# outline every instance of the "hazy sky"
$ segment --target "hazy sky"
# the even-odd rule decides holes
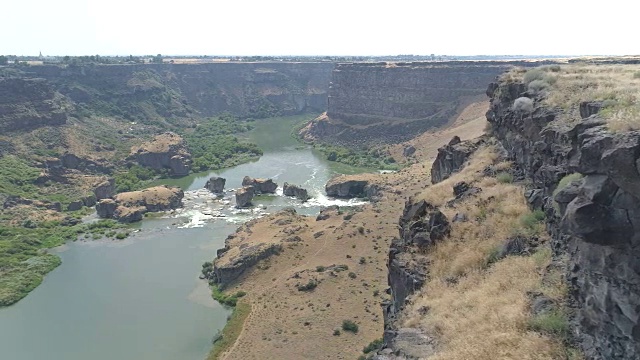
[[[424,1],[391,0],[385,1],[322,0],[318,1],[290,0],[230,0],[224,1],[178,0],[121,0],[99,1],[75,0],[8,0],[3,2],[0,12],[0,54],[25,55],[78,55],[206,54],[211,55],[347,55],[444,54],[459,55],[494,54],[639,54],[640,49],[635,37],[637,33],[637,8],[631,0],[611,0],[593,3],[557,0],[518,1],[508,0],[462,1],[458,0]]]

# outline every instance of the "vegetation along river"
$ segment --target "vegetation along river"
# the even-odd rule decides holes
[[[248,135],[265,153],[258,161],[219,171],[195,174],[182,178],[161,181],[185,189],[185,208],[170,214],[146,219],[138,225],[140,231],[125,240],[105,240],[74,242],[54,250],[62,257],[63,263],[46,277],[42,285],[17,304],[0,310],[0,347],[3,359],[22,360],[44,359],[63,360],[98,360],[127,359],[148,360],[203,360],[211,347],[212,337],[223,327],[230,312],[212,299],[207,284],[198,278],[202,263],[214,258],[217,249],[224,246],[224,240],[239,224],[265,212],[273,212],[292,205],[302,214],[316,214],[322,206],[332,204],[347,205],[345,201],[328,199],[324,194],[324,184],[334,173],[351,173],[359,170],[327,162],[311,149],[303,147],[290,136],[291,130],[300,117],[260,120]],[[266,206],[266,210],[238,211],[233,208],[232,193],[227,193],[225,201],[214,201],[212,196],[202,189],[207,179],[214,175],[227,178],[226,189],[240,187],[243,176],[272,178],[281,186],[285,181],[306,187],[315,198],[304,204],[294,199],[279,195],[259,196],[253,203]],[[211,213],[226,215],[214,218]]]

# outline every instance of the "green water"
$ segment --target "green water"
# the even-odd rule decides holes
[[[214,259],[217,248],[224,247],[224,240],[241,222],[252,218],[256,214],[238,213],[232,207],[232,201],[222,209],[227,218],[202,220],[202,209],[193,201],[202,200],[202,192],[197,192],[211,175],[227,177],[227,188],[238,188],[244,176],[274,178],[281,186],[285,181],[304,186],[315,198],[304,204],[288,197],[269,195],[260,197],[253,202],[266,205],[268,213],[286,206],[294,206],[301,213],[316,214],[320,206],[330,204],[349,205],[354,203],[327,199],[323,192],[324,183],[335,173],[350,173],[363,171],[328,163],[310,148],[302,147],[289,134],[301,117],[256,121],[256,127],[248,136],[266,152],[258,161],[215,172],[202,173],[162,182],[180,186],[186,190],[185,208],[172,217],[159,217],[145,220],[139,225],[140,231],[124,241],[105,241],[73,243],[57,250],[64,263],[48,275],[42,285],[17,304],[0,310],[0,359],[17,360],[49,359],[54,360],[148,360],[203,360],[211,347],[211,339],[224,325],[229,312],[211,299],[207,284],[198,278],[202,262]]]

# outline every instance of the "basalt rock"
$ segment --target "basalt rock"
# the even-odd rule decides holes
[[[325,186],[325,191],[328,196],[343,198],[348,198],[365,197],[375,201],[382,195],[382,188],[378,185],[373,183],[357,175],[341,175],[333,178],[328,181]]]
[[[415,201],[411,198],[406,201],[403,213],[399,220],[399,238],[393,239],[389,252],[388,263],[388,282],[390,287],[391,301],[383,304],[385,325],[384,338],[384,349],[377,353],[377,359],[394,359],[393,355],[400,359],[430,356],[434,350],[434,344],[433,337],[417,329],[409,330],[401,327],[401,312],[409,296],[422,288],[427,279],[429,262],[423,251],[439,242],[449,235],[451,229],[448,219],[439,209],[425,201]]]
[[[485,138],[483,137],[462,142],[459,137],[455,136],[447,145],[438,149],[438,154],[431,168],[431,180],[433,184],[440,182],[448,178],[454,173],[458,171],[466,163],[470,156],[479,146],[485,142]]]
[[[297,198],[303,201],[307,201],[309,198],[308,192],[307,190],[296,185],[285,182],[283,186],[283,194],[286,196],[292,196]]]
[[[271,194],[275,193],[277,188],[277,184],[271,179],[252,178],[248,176],[244,176],[242,183],[242,186],[252,186],[255,194],[267,193],[271,193]]]
[[[132,148],[128,160],[136,161],[139,165],[151,168],[158,171],[168,169],[173,176],[184,176],[189,173],[191,164],[191,155],[188,151],[185,143],[183,139],[180,135],[170,132],[155,136],[153,140],[146,142],[141,145]]]
[[[107,180],[100,183],[95,187],[94,192],[96,200],[100,200],[104,199],[111,198],[115,195],[115,179],[111,178]]]
[[[81,209],[84,205],[83,201],[81,200],[75,200],[77,201],[73,201],[67,205],[67,210],[70,211],[76,211]]]
[[[581,348],[587,359],[640,359],[640,242],[640,174],[638,170],[640,154],[640,131],[610,133],[598,113],[602,107],[600,102],[585,102],[579,105],[580,118],[569,121],[557,120],[562,110],[545,108],[539,98],[525,92],[525,85],[518,83],[500,83],[491,85],[488,91],[492,102],[486,118],[492,125],[492,131],[510,157],[523,171],[532,188],[527,194],[528,204],[545,212],[549,231],[553,238],[551,245],[556,261],[567,259],[564,263],[569,291],[570,325],[574,340]],[[512,109],[515,98],[530,97],[534,104],[534,111],[525,115]],[[579,172],[585,177],[557,190],[558,184],[563,176]]]
[[[225,187],[226,179],[221,177],[216,177],[214,176],[209,179],[205,185],[205,188],[214,193],[219,194],[223,192]]]
[[[144,214],[148,212],[156,212],[174,209],[182,206],[182,200],[184,193],[179,187],[157,186],[139,191],[127,192],[116,195],[114,199],[102,199],[97,203],[96,208],[99,217],[104,218],[113,218],[121,222],[132,222],[141,220]]]
[[[416,148],[410,144],[403,149],[403,156],[405,157],[409,157],[416,153]]]
[[[251,204],[254,194],[254,186],[244,186],[235,192],[236,207],[241,208],[249,207],[253,204]]]

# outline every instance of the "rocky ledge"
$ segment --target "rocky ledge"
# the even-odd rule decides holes
[[[215,284],[221,288],[226,288],[259,262],[283,251],[283,244],[293,241],[300,241],[296,234],[304,230],[303,224],[305,217],[297,214],[294,209],[287,209],[260,219],[254,219],[239,227],[234,234],[229,235],[225,241],[225,247],[218,250],[216,259],[212,262],[203,264],[203,276],[208,279],[210,284]],[[266,235],[258,237],[251,236],[254,232]]]
[[[374,358],[379,360],[424,358],[433,354],[435,350],[433,337],[423,333],[420,329],[406,328],[401,327],[402,310],[409,296],[419,290],[426,283],[429,259],[424,252],[450,234],[450,224],[445,215],[432,205],[424,201],[415,201],[411,198],[406,201],[403,213],[399,221],[399,237],[393,240],[389,251],[388,264],[388,281],[392,298],[383,305],[385,325],[384,336],[384,346]]]
[[[481,137],[477,139],[462,142],[459,136],[454,136],[447,145],[438,149],[438,154],[432,166],[431,173],[431,180],[433,184],[440,182],[446,179],[463,167],[469,157],[481,144],[485,142],[485,138]]]
[[[571,113],[563,113],[561,109],[552,109],[544,106],[544,94],[531,94],[522,82],[502,82],[490,85],[487,92],[491,99],[491,106],[486,118],[492,125],[494,135],[502,144],[512,159],[524,172],[531,184],[530,190],[525,194],[531,206],[545,211],[549,233],[553,236],[552,245],[556,261],[565,267],[569,298],[567,304],[571,309],[571,332],[588,359],[640,359],[640,163],[640,131],[609,132],[604,119],[598,115],[600,107],[590,102],[584,102]],[[516,102],[531,104],[526,108],[515,106]]]
[[[131,153],[127,159],[137,162],[141,166],[149,167],[155,170],[169,169],[171,176],[184,176],[190,173],[191,161],[191,155],[187,149],[185,142],[180,135],[171,132],[167,132],[162,134],[155,136],[153,140],[144,143],[139,146],[135,146],[131,149]]]
[[[368,198],[375,201],[381,194],[381,187],[377,184],[371,183],[366,175],[339,175],[329,180],[325,186],[325,191],[328,196],[340,198]]]
[[[128,223],[142,220],[145,213],[150,212],[156,212],[174,209],[182,206],[183,191],[178,187],[158,186],[139,191],[120,193],[113,198],[103,199],[98,202],[96,206],[96,210],[99,217],[104,218],[112,218],[122,222]]]

